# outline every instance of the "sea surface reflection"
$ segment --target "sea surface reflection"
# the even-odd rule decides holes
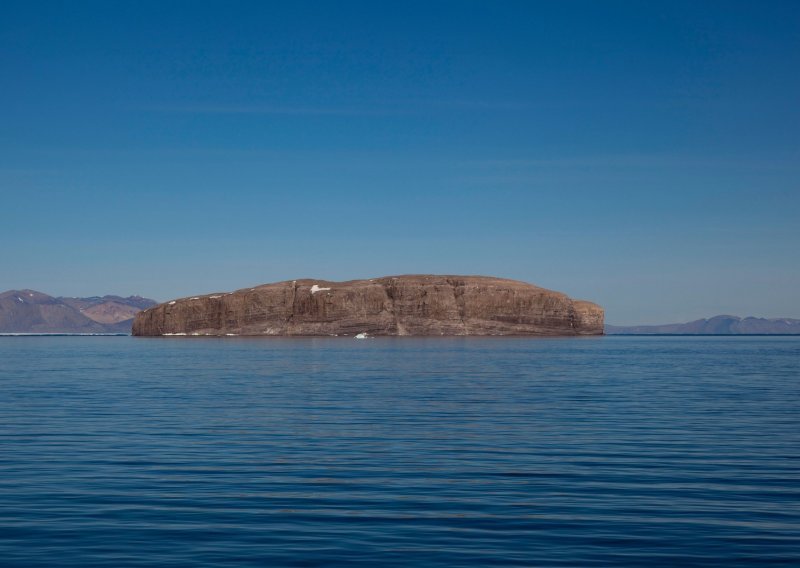
[[[60,566],[473,565],[737,565],[792,564],[800,559],[800,337],[614,337],[575,339],[306,339],[71,337],[0,337],[0,563],[4,566]]]

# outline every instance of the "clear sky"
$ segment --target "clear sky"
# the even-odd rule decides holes
[[[568,2],[145,2],[4,2],[0,10],[0,289],[32,288],[54,295],[139,294],[159,300],[300,277],[346,279],[408,273],[488,274],[524,280],[603,304],[610,324],[679,322],[719,314],[800,317],[800,2]]]

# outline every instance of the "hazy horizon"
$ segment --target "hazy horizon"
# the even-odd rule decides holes
[[[304,277],[339,281],[407,273],[480,274],[521,280],[601,304],[611,325],[680,323],[716,315],[800,318],[800,106],[800,4],[795,2],[541,3],[415,2],[392,5],[353,2],[324,4],[200,3],[73,4],[9,2],[0,21],[0,239],[0,290],[31,288],[54,296],[137,295],[162,300]]]

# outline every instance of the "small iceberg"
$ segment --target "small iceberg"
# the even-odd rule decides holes
[[[368,337],[367,333],[365,332],[364,332],[357,334],[355,337],[355,339],[367,339]]]

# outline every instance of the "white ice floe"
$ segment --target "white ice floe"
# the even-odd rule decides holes
[[[161,335],[163,336],[184,336],[188,335],[184,332],[180,332],[178,333],[165,333]]]
[[[355,339],[366,339],[368,338],[368,334],[365,332],[364,332],[357,334],[355,337]]]
[[[314,294],[321,291],[327,291],[332,289],[329,287],[321,287],[316,284],[314,284],[311,288],[311,293]]]
[[[236,336],[239,334],[229,333],[224,334],[227,336]]]
[[[170,300],[169,305],[173,305],[176,304],[176,301],[171,301]]]

